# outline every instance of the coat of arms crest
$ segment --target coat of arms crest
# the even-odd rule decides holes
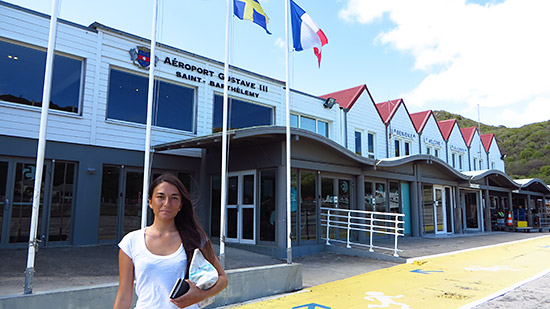
[[[149,68],[151,61],[150,57],[151,57],[149,48],[142,46],[138,46],[135,48],[133,48],[129,50],[130,57],[134,64],[138,66],[146,69]],[[158,60],[157,56],[156,58],[155,65]]]

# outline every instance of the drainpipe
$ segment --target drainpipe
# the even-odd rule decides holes
[[[348,147],[348,141],[347,136],[348,138],[347,125],[347,114],[349,110],[348,108],[344,108],[340,107],[341,111],[340,115],[341,121],[341,131],[342,139],[343,139],[342,143],[347,150]]]

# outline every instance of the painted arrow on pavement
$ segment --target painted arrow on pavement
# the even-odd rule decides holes
[[[420,269],[416,269],[411,271],[410,272],[422,274],[441,273],[444,271],[427,271]]]

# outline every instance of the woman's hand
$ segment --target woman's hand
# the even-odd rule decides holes
[[[169,300],[173,303],[179,308],[184,308],[190,306],[203,300],[203,299],[207,298],[207,294],[196,286],[194,283],[187,279],[185,279],[190,287],[187,293],[175,299]]]

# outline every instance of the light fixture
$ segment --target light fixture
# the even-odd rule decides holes
[[[93,175],[96,173],[96,169],[94,168],[87,168],[86,170],[86,174]]]
[[[330,109],[331,109],[336,102],[336,99],[334,98],[328,97],[330,98],[327,98],[323,105],[325,108]]]

